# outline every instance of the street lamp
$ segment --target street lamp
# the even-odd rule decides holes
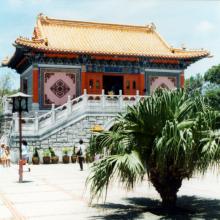
[[[13,104],[12,113],[18,112],[19,116],[19,181],[20,183],[23,182],[23,168],[22,151],[22,112],[28,112],[28,98],[29,98],[32,96],[19,92],[13,95],[9,96],[9,98],[12,98]]]

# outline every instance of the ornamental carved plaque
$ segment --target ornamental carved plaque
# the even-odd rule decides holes
[[[44,85],[43,90],[44,96],[43,105],[48,107],[52,105],[50,104],[53,103],[57,106],[65,104],[67,101],[69,95],[71,99],[75,97],[76,97],[76,75],[77,73],[73,71],[67,70],[62,70],[64,71],[58,70],[50,70],[52,71],[47,71],[43,72],[43,81]]]
[[[151,94],[158,88],[170,89],[171,90],[176,88],[176,82],[177,80],[175,76],[171,77],[167,76],[160,76],[154,77],[156,76],[151,76],[150,79],[150,92]]]
[[[67,94],[70,90],[69,86],[62,80],[60,80],[62,79],[58,80],[51,86],[50,90],[59,98],[61,98]]]

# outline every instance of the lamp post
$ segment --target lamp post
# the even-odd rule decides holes
[[[22,151],[22,112],[28,112],[28,98],[29,98],[32,96],[19,92],[17,93],[13,95],[9,96],[9,98],[11,98],[13,102],[13,106],[12,111],[13,113],[18,112],[19,116],[19,183],[23,182],[23,168]]]

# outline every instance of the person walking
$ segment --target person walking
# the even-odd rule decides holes
[[[85,159],[86,148],[84,144],[83,145],[83,141],[84,140],[80,139],[78,147],[77,153],[76,153],[78,161],[80,166],[80,170],[83,171],[83,163]]]
[[[1,162],[3,167],[7,166],[6,165],[6,160],[7,158],[5,146],[3,143],[1,146]]]
[[[3,144],[1,144],[0,149],[0,164],[2,164],[2,159],[3,149],[2,145],[3,147]]]
[[[6,167],[10,167],[11,163],[10,149],[9,146],[6,146],[5,150],[6,158],[5,163]]]
[[[28,141],[23,140],[22,143],[22,160],[24,161],[24,165],[27,165],[27,169],[30,173],[29,162],[29,148],[27,142]]]

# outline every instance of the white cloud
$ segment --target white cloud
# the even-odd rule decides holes
[[[196,26],[196,30],[200,32],[207,33],[211,32],[215,29],[215,25],[212,23],[208,21],[203,21],[201,22]]]
[[[13,8],[18,8],[22,7],[27,4],[40,4],[44,3],[45,4],[50,2],[50,0],[8,0],[9,4],[10,7]]]
[[[19,7],[23,4],[23,0],[9,0],[9,5],[14,8]]]

